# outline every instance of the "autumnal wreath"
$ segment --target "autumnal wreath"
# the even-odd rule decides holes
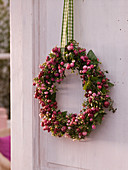
[[[79,139],[77,140],[83,139],[90,134],[93,129],[96,129],[96,126],[100,124],[104,118],[105,113],[106,115],[105,108],[107,108],[115,113],[115,109],[112,107],[113,102],[109,96],[109,87],[113,86],[113,85],[108,78],[106,78],[105,72],[100,69],[99,65],[99,61],[91,49],[86,55],[86,49],[79,47],[75,41],[70,41],[65,47],[65,52],[63,56],[60,48],[56,47],[52,49],[52,51],[46,59],[46,62],[39,66],[41,70],[37,78],[34,79],[34,84],[32,84],[36,86],[35,98],[38,98],[40,103],[42,107],[40,110],[40,117],[42,120],[41,125],[43,128],[43,130],[51,131],[52,135],[60,137],[64,135],[73,139]],[[67,114],[67,111],[61,112],[57,107],[56,95],[57,89],[57,83],[61,83],[65,77],[65,70],[68,69],[73,70],[77,70],[82,80],[83,88],[85,92],[85,99],[83,103],[83,108],[78,115],[73,113]]]

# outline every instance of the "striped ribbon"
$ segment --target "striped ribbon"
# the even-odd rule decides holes
[[[65,46],[69,41],[74,39],[74,23],[73,8],[73,0],[64,0],[63,15],[62,25],[61,40],[61,48],[65,48]]]

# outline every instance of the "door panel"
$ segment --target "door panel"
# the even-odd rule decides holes
[[[112,89],[111,96],[115,101],[115,105],[118,109],[115,114],[109,113],[105,118],[103,124],[94,131],[87,140],[79,142],[80,141],[73,141],[64,137],[60,138],[56,138],[45,132],[40,129],[39,140],[40,138],[40,162],[39,167],[43,170],[116,170],[128,170],[128,165],[127,161],[128,153],[128,137],[127,133],[128,123],[127,125],[128,118],[127,113],[128,89],[127,85],[128,81],[127,77],[128,73],[127,64],[128,66],[128,39],[127,41],[128,33],[127,25],[128,7],[128,0],[115,0],[111,1],[106,0],[102,1],[102,0],[95,1],[91,0],[87,1],[81,0],[74,0],[75,20],[75,39],[80,42],[80,45],[88,50],[92,49],[103,64],[104,69],[109,71],[108,77],[115,83],[115,87]],[[46,57],[54,46],[60,45],[61,25],[63,2],[59,0],[40,0],[40,26],[40,63],[44,62]],[[68,70],[67,76],[60,86],[58,86],[57,99],[60,110],[67,110],[70,112],[74,112],[79,113],[81,106],[84,97],[80,78],[75,74],[71,75]]]

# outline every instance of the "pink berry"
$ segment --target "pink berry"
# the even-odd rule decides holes
[[[87,135],[87,132],[82,132],[82,135],[85,136]]]
[[[72,46],[70,46],[70,49],[73,50],[75,48]]]
[[[101,89],[102,87],[103,86],[99,85],[98,88]]]
[[[54,51],[57,51],[59,49],[56,47],[55,46]]]
[[[104,102],[104,107],[109,108],[107,107],[111,104],[107,101]]]
[[[92,101],[92,98],[89,98],[89,103],[93,102]]]
[[[45,92],[44,93],[44,94],[48,94],[48,91],[47,91]]]
[[[85,116],[83,114],[81,118],[84,120],[85,118]]]
[[[82,72],[83,74],[87,72],[87,70],[83,70]]]
[[[107,81],[104,79],[102,79],[102,83],[105,83]]]
[[[54,129],[54,134],[58,133],[57,132],[57,128]]]
[[[76,129],[78,133],[79,131],[80,133],[80,129],[79,128]]]
[[[46,75],[46,79],[49,79],[49,77],[50,76]]]
[[[56,54],[57,59],[59,56],[59,54]]]
[[[67,48],[70,52],[72,46],[68,46]]]
[[[61,51],[61,49],[59,47],[58,50],[59,54]]]
[[[59,73],[57,73],[53,74],[57,77],[59,76]]]
[[[90,122],[94,121],[93,120],[93,118],[90,118]]]
[[[85,58],[82,56],[79,58],[83,60]]]
[[[41,122],[41,126],[43,127],[44,126],[44,122]]]
[[[62,65],[64,65],[64,62],[59,63]]]
[[[93,111],[95,111],[95,108],[93,107],[90,109]]]
[[[75,55],[78,55],[78,53],[75,49],[74,51]]]
[[[88,65],[87,69],[91,69],[90,65],[89,67]]]
[[[56,121],[55,120],[54,125],[58,125],[59,123],[60,122]]]
[[[67,126],[64,126],[60,129],[64,132],[65,132],[67,128],[65,127]]]
[[[100,91],[99,93],[98,91],[98,95],[101,95]]]
[[[105,84],[104,87],[107,88],[109,87],[108,84]]]
[[[53,111],[53,114],[56,114],[56,111]]]
[[[49,127],[48,126],[44,126],[43,130],[48,130]]]
[[[51,101],[52,100],[48,99],[47,102],[50,103]]]
[[[56,47],[52,49],[53,52],[57,52],[58,48]]]
[[[71,63],[70,66],[73,67],[74,67],[74,63]]]
[[[92,94],[92,91],[87,92],[90,94]]]
[[[90,66],[93,70],[94,66],[94,65],[90,65]]]
[[[63,72],[60,68],[59,71],[59,73],[62,73]]]
[[[102,83],[98,82],[97,81],[97,85],[100,85]]]
[[[86,65],[84,66],[83,67],[84,70],[88,68],[87,67]]]
[[[78,119],[75,119],[75,122],[78,122]]]
[[[96,126],[94,125],[92,125],[92,129],[96,129]]]
[[[96,112],[99,112],[99,108],[95,108]]]
[[[88,57],[86,56],[83,57],[87,60],[88,60]]]
[[[70,69],[70,64],[68,63],[66,68],[69,69]]]
[[[95,97],[96,95],[96,93],[93,93],[92,96]]]
[[[53,78],[51,78],[51,81],[55,81],[55,79]]]
[[[62,75],[64,74],[60,73],[60,77],[64,76]]]

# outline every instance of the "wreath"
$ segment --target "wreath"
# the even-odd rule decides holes
[[[106,107],[111,111],[115,112],[117,110],[113,108],[113,102],[111,98],[108,94],[109,94],[109,87],[114,86],[106,76],[107,71],[102,71],[99,66],[100,62],[95,55],[91,49],[87,54],[86,49],[80,48],[78,43],[74,40],[73,25],[73,0],[64,0],[63,17],[62,25],[61,42],[61,48],[56,47],[52,49],[51,53],[47,56],[46,61],[40,67],[41,70],[38,76],[34,80],[33,86],[36,86],[35,98],[39,99],[39,102],[41,106],[40,111],[41,125],[45,131],[51,132],[55,136],[61,137],[64,136],[79,140],[83,139],[90,134],[92,130],[96,129],[97,125],[101,124],[104,117],[106,113]],[[78,113],[73,113],[67,114],[67,111],[61,111],[57,106],[56,96],[57,88],[57,84],[62,83],[63,79],[66,77],[65,72],[66,69],[71,70],[73,73],[76,69],[82,80],[82,84],[85,94],[85,98],[83,102],[83,109]]]
[[[41,70],[38,76],[34,80],[33,86],[37,85],[36,86],[35,98],[39,99],[39,102],[42,107],[40,110],[41,125],[43,128],[43,130],[47,130],[48,132],[52,132],[52,135],[60,137],[64,135],[73,139],[79,139],[77,140],[83,139],[90,134],[93,129],[96,129],[96,126],[100,124],[104,118],[106,112],[105,108],[108,108],[110,112],[111,110],[115,113],[115,109],[113,107],[113,102],[109,95],[108,96],[109,91],[109,87],[114,86],[106,76],[104,71],[100,70],[99,63],[99,59],[95,55],[91,49],[86,55],[86,49],[79,47],[75,41],[70,41],[65,47],[65,51],[64,56],[61,52],[61,49],[57,47],[53,48],[51,53],[47,56],[46,61],[40,67]],[[61,112],[57,107],[56,95],[57,89],[57,84],[60,84],[66,76],[65,71],[66,69],[74,71],[77,70],[82,80],[83,88],[85,92],[85,99],[83,102],[83,108],[78,115],[73,113],[67,114],[67,111]]]

